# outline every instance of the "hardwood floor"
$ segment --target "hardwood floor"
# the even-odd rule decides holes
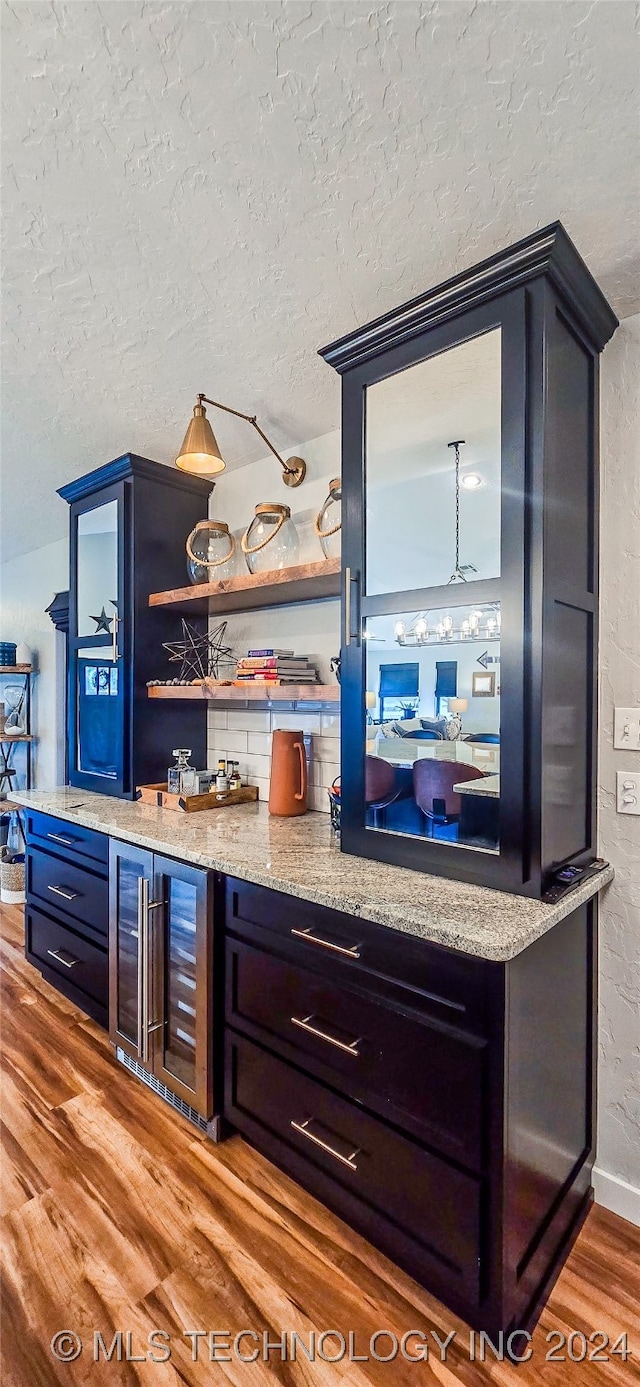
[[[1,906],[2,1114],[3,1387],[68,1387],[77,1384],[189,1384],[225,1383],[240,1387],[413,1387],[418,1381],[445,1387],[536,1383],[628,1386],[640,1380],[640,1230],[602,1210],[592,1210],[534,1332],[531,1361],[517,1368],[508,1363],[470,1361],[468,1329],[430,1296],[236,1136],[221,1147],[212,1145],[115,1062],[105,1034],[40,978],[23,957],[22,910]],[[246,1329],[273,1342],[297,1332],[308,1350],[312,1331],[327,1359],[339,1353],[338,1340],[318,1337],[331,1329],[354,1334],[350,1356],[369,1354],[369,1361],[310,1362],[299,1345],[297,1361],[285,1361],[272,1349],[268,1361],[209,1361],[209,1342],[197,1339],[197,1362],[186,1330],[218,1330],[230,1339]],[[545,1356],[571,1331],[601,1336],[587,1347],[604,1357],[618,1336],[626,1332],[632,1356],[626,1363],[615,1353],[608,1362],[545,1362]],[[369,1343],[378,1330],[426,1335],[429,1361],[375,1361]],[[57,1361],[50,1347],[54,1334],[72,1329],[84,1342],[82,1354],[73,1362]],[[94,1333],[99,1331],[108,1350],[117,1330],[123,1335],[109,1362],[98,1342],[99,1361],[94,1361]],[[164,1358],[167,1339],[147,1340],[154,1329],[170,1335],[168,1361],[133,1361],[149,1354]],[[246,1358],[257,1349],[256,1338],[244,1337],[237,1349]],[[442,1363],[434,1331],[442,1338],[456,1330]],[[373,1343],[380,1357],[391,1352],[392,1342],[387,1336]],[[418,1355],[420,1340],[407,1340],[406,1353]],[[583,1344],[578,1336],[570,1346],[578,1357]]]

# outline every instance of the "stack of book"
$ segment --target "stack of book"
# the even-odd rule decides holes
[[[238,660],[235,683],[241,686],[249,682],[255,684],[282,685],[318,682],[318,673],[316,668],[307,657],[297,656],[292,651],[273,648],[258,650],[249,650],[247,656]]]

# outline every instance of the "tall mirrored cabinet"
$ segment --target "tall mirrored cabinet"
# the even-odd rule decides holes
[[[342,638],[342,849],[350,853],[533,896],[542,895],[559,872],[586,865],[594,854],[597,618],[597,458],[599,353],[618,325],[614,313],[560,224],[555,224],[327,347],[320,353],[342,376],[343,633]]]
[[[126,454],[63,487],[58,494],[70,504],[70,579],[68,660],[68,733],[70,785],[132,799],[139,784],[164,781],[174,745],[190,746],[198,766],[206,764],[206,706],[179,703],[158,705],[149,717],[146,681],[170,675],[162,642],[179,639],[181,631],[175,614],[148,609],[148,594],[155,589],[184,586],[186,573],[185,540],[195,523],[206,516],[212,484],[133,454]]]

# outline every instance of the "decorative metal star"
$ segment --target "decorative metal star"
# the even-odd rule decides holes
[[[110,623],[111,619],[107,616],[104,604],[102,610],[99,616],[90,615],[90,619],[96,623],[96,635],[103,631],[108,634],[111,634],[112,627]]]
[[[181,641],[163,643],[163,647],[168,653],[170,662],[181,662],[180,677],[181,682],[195,679],[218,678],[221,664],[235,665],[235,656],[232,648],[224,644],[227,622],[223,621],[211,631],[207,630],[202,632],[183,618],[181,622],[183,637]]]

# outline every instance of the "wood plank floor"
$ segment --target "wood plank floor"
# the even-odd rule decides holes
[[[422,1382],[432,1387],[579,1384],[629,1387],[640,1380],[640,1230],[602,1210],[592,1210],[535,1331],[529,1364],[470,1362],[468,1329],[429,1295],[237,1137],[214,1147],[116,1063],[104,1033],[40,978],[23,957],[22,910],[1,907],[2,1081],[3,1387],[73,1387],[77,1384],[231,1385],[241,1387],[409,1387]],[[297,1332],[308,1347],[311,1333],[338,1329],[368,1361],[309,1362],[300,1349],[297,1360],[285,1362],[272,1350],[268,1362],[210,1361],[208,1343],[197,1340],[197,1362],[185,1330],[218,1330],[234,1335],[245,1329],[274,1341]],[[598,1362],[544,1361],[557,1342],[546,1337],[554,1331],[602,1334],[589,1351],[627,1331],[632,1359]],[[383,1328],[400,1337],[412,1329],[427,1336],[429,1360],[378,1362],[370,1355],[370,1337]],[[84,1340],[82,1355],[72,1362],[56,1361],[49,1344],[60,1330],[72,1330]],[[122,1331],[122,1359],[94,1361],[94,1332],[100,1331],[108,1348],[116,1331]],[[169,1334],[169,1361],[133,1361],[149,1353],[162,1358],[167,1340],[147,1341],[153,1329]],[[433,1330],[442,1337],[457,1331],[442,1363]],[[245,1338],[238,1347],[245,1359],[255,1347],[255,1340]],[[338,1352],[337,1340],[322,1341],[327,1359]],[[379,1355],[391,1352],[389,1338],[376,1341]],[[416,1354],[419,1340],[409,1340],[406,1351]],[[572,1341],[573,1354],[581,1353],[581,1340]]]

